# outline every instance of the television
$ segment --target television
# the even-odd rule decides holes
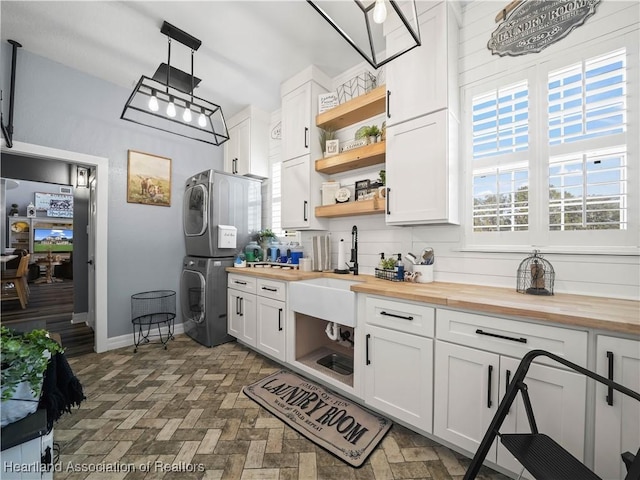
[[[73,252],[73,230],[69,229],[49,228],[36,228],[32,231],[34,236],[33,243],[33,249],[34,253],[49,252],[55,253],[64,252]]]

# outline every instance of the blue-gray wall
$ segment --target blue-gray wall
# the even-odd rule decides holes
[[[187,176],[209,168],[223,169],[223,148],[185,139],[124,121],[119,118],[130,91],[30,53],[28,39],[15,39],[25,46],[18,50],[13,140],[109,158],[108,275],[108,338],[131,334],[130,311],[130,296],[137,292],[160,289],[170,289],[178,292],[182,258],[185,252],[182,230],[181,207],[183,186]],[[127,157],[127,149],[135,150],[172,158],[171,208],[126,203]],[[9,79],[11,48],[6,41],[1,47],[0,63],[2,72],[0,78],[3,97],[2,107],[6,124],[8,115]],[[98,267],[103,259],[97,259]]]

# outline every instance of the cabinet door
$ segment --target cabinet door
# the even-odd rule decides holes
[[[285,95],[282,99],[282,157],[284,161],[304,155],[310,154],[311,119],[312,115],[311,110],[311,83],[306,83],[295,90]]]
[[[450,442],[470,452],[476,452],[498,407],[498,387],[499,355],[444,342],[436,341],[435,352],[434,405],[434,435]],[[496,448],[495,443],[488,452],[486,460],[496,462]]]
[[[228,294],[227,314],[228,320],[228,333],[233,336],[249,345],[256,346],[256,296],[229,289]]]
[[[453,206],[453,190],[457,182],[456,170],[448,167],[456,162],[455,158],[448,158],[449,151],[448,146],[448,111],[440,111],[387,129],[386,153],[387,197],[386,223],[392,224],[443,223],[451,221],[455,222],[455,217],[449,218],[450,213],[457,213],[457,204]]]
[[[610,393],[605,385],[596,383],[595,432],[595,445],[594,472],[604,479],[623,479],[627,471],[619,455],[628,451],[635,455],[640,445],[640,402],[614,390]],[[596,373],[606,378],[611,378],[616,382],[640,393],[640,341],[599,335],[597,339],[596,356]]]
[[[251,119],[246,119],[235,126],[229,129],[229,139],[225,144],[225,171],[234,174],[243,175],[251,172]]]
[[[282,227],[286,229],[308,228],[310,223],[309,219],[312,214],[310,200],[310,157],[307,155],[283,162],[282,167]]]
[[[420,429],[432,433],[432,406],[433,370],[432,366],[433,350],[433,341],[430,339],[374,326],[366,326],[366,333],[364,377],[365,381],[365,401],[372,406],[397,417]]]
[[[524,381],[528,387],[528,391],[539,432],[548,435],[579,460],[583,462],[584,456],[586,405],[586,376],[577,373],[543,365],[531,364]],[[518,395],[500,429],[501,433],[527,433],[531,432],[521,395]],[[520,360],[502,356],[500,360],[500,372],[499,379],[501,400],[506,392],[507,382],[517,370]],[[519,473],[523,466],[498,442],[497,463],[515,473]],[[525,471],[524,478],[534,478]]]
[[[389,63],[386,68],[386,82],[388,93],[387,127],[448,107],[447,102],[448,77],[447,72],[447,43],[446,16],[447,2],[442,2],[435,7],[420,15],[419,20],[421,40],[421,46],[417,47]],[[390,33],[387,37],[388,51],[395,52],[413,42],[411,36],[403,27]]]
[[[257,340],[256,347],[260,350],[283,362],[285,358],[285,302],[273,300],[269,298],[257,297],[257,312],[256,316],[257,322]]]

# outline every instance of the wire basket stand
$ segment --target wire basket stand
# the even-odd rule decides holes
[[[139,345],[143,343],[150,343],[150,337],[159,337],[161,343],[166,351],[168,341],[174,339],[174,322],[176,315],[176,292],[169,290],[160,290],[137,293],[131,296],[131,315],[133,328],[134,342],[134,353],[136,353]],[[151,333],[152,325],[157,327],[158,333]],[[166,326],[166,332],[161,328]]]
[[[517,271],[517,292],[535,295],[553,295],[554,287],[555,274],[553,266],[539,254],[539,250],[534,250],[532,255],[524,259],[520,264]]]

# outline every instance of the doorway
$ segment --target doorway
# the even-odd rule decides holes
[[[89,155],[30,144],[14,142],[13,148],[9,149],[2,145],[2,155],[33,158],[45,161],[64,162],[71,165],[80,165],[90,167],[94,174],[94,184],[91,190],[94,197],[90,202],[90,215],[93,227],[89,229],[89,241],[95,253],[94,258],[91,258],[92,264],[88,265],[89,273],[94,278],[89,282],[94,292],[89,294],[89,299],[95,300],[92,308],[90,304],[88,311],[94,315],[94,319],[88,319],[88,323],[94,323],[94,350],[99,353],[107,351],[107,302],[108,264],[107,260],[108,216],[108,173],[109,167],[107,158]]]

